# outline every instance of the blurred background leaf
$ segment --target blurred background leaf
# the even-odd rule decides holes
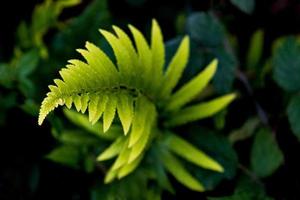
[[[254,11],[255,5],[255,0],[230,0],[233,5],[234,5],[242,11],[248,14],[250,14]]]
[[[252,169],[257,176],[260,177],[266,177],[271,175],[279,166],[283,164],[284,160],[284,157],[282,152],[278,146],[275,139],[270,130],[266,129],[260,129],[256,134],[252,148],[251,153],[251,163]]]

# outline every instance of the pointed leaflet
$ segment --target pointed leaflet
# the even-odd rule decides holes
[[[109,99],[106,105],[103,116],[103,132],[106,132],[110,127],[112,123],[115,116],[116,109],[117,103],[117,98],[114,93],[112,93],[109,95]]]
[[[152,76],[153,71],[152,66],[152,62],[151,57],[152,59],[152,54],[149,46],[146,40],[141,32],[133,26],[129,24],[129,28],[133,36],[137,50],[141,67],[143,69],[142,74],[139,75],[143,77],[142,78],[143,82],[141,83],[143,88],[150,89],[152,89],[152,87],[147,87],[151,84],[152,80],[151,78],[153,75]]]
[[[80,111],[82,106],[81,103],[81,99],[82,97],[78,95],[75,95],[74,100],[74,104],[77,111],[78,113]]]
[[[97,161],[101,161],[110,159],[119,154],[124,147],[125,143],[125,141],[124,136],[123,138],[122,136],[118,138],[106,149],[97,157]]]
[[[134,84],[139,84],[141,80],[139,75],[143,72],[140,65],[139,64],[138,56],[130,38],[129,37],[123,30],[116,26],[113,26],[113,28],[119,40],[122,44],[126,50],[130,57],[131,63],[132,61],[132,66],[127,66],[131,71],[132,77],[133,75],[133,80]]]
[[[146,127],[150,123],[148,119],[149,119],[149,115],[151,117],[150,113],[152,108],[149,104],[150,104],[143,96],[139,96],[135,102],[134,117],[133,116],[132,126],[129,138],[129,147],[131,148],[140,138],[143,134]]]
[[[102,115],[104,111],[108,100],[108,96],[105,94],[101,95],[97,94],[93,95],[92,95],[90,100],[89,107],[89,119],[92,124],[95,124],[99,119]]]
[[[189,122],[194,121],[205,118],[210,117],[224,108],[231,102],[236,98],[236,94],[228,94],[210,101],[196,105],[190,106],[179,111],[175,113],[174,117],[170,118],[166,123],[166,125],[170,127],[184,124]]]
[[[132,162],[127,164],[121,168],[118,172],[118,179],[120,179],[124,177],[129,174],[137,168],[143,157],[143,155],[140,155],[139,157]]]
[[[224,170],[222,166],[217,162],[200,150],[198,149],[194,146],[181,138],[173,134],[168,134],[166,141],[166,144],[171,151],[172,151],[183,158],[201,167],[219,172],[223,172]]]
[[[59,73],[61,76],[64,82],[67,82],[65,83],[70,84],[69,89],[71,91],[73,91],[77,89],[75,88],[79,88],[82,87],[78,84],[81,82],[77,81],[76,76],[74,76],[72,70],[65,68],[64,68],[60,70]]]
[[[118,157],[114,163],[112,167],[112,170],[116,170],[120,168],[128,163],[129,156],[131,151],[127,146],[128,145],[128,141],[126,141],[125,144],[122,149]]]
[[[100,73],[96,70],[99,66],[98,65],[96,69],[95,66],[89,65],[88,64],[76,59],[70,59],[72,60],[68,60],[69,65],[67,65],[69,74],[71,75],[71,80],[72,78],[74,79],[73,83],[76,87],[76,84],[80,84],[81,81],[76,79],[76,80],[73,78],[80,76],[82,74],[86,77],[85,80],[80,79],[85,82],[87,87],[92,88],[94,88],[96,84],[97,85],[102,85],[104,80],[104,78],[102,74],[98,74]],[[67,85],[71,86],[71,82]],[[68,66],[72,66],[70,67],[68,67]]]
[[[91,94],[90,99],[90,101],[88,107],[89,117],[89,121],[91,122],[93,121],[95,117],[94,117],[96,114],[98,102],[100,98],[99,95],[95,94]]]
[[[117,177],[118,171],[119,170],[113,170],[111,167],[110,169],[107,173],[104,180],[104,183],[107,184],[111,182]]]
[[[121,91],[118,95],[117,109],[118,115],[120,119],[121,123],[123,127],[124,132],[125,136],[128,132],[130,128],[132,121],[134,113],[133,102],[133,98],[127,93]]]
[[[142,154],[145,149],[146,146],[149,139],[149,137],[151,133],[151,128],[149,128],[151,127],[147,128],[143,134],[143,136],[138,141],[131,149],[130,155],[128,159],[128,163],[130,163],[137,159],[140,154]]]
[[[86,42],[86,47],[90,53],[92,57],[92,60],[97,64],[96,69],[102,69],[104,73],[100,74],[99,75],[103,77],[104,76],[108,77],[112,83],[116,83],[118,78],[117,71],[116,67],[107,55],[100,49],[92,43],[88,42]]]
[[[84,57],[90,67],[97,72],[97,79],[95,76],[94,80],[98,79],[101,80],[101,85],[102,87],[106,86],[110,86],[114,83],[118,83],[118,74],[114,65],[108,57],[98,48],[92,44],[88,42],[87,41],[86,46],[88,50],[81,49],[77,49],[78,52]]]
[[[132,72],[134,71],[132,62],[129,54],[124,46],[121,42],[116,36],[111,33],[107,31],[99,29],[100,33],[104,36],[109,43],[113,50],[117,61],[118,68],[120,72],[120,78],[122,81],[131,85],[132,78],[133,76]]]
[[[89,98],[89,94],[86,94],[86,93],[82,95],[81,102],[81,112],[84,113],[85,113],[86,110],[88,106]]]
[[[59,79],[55,79],[54,82],[55,82],[57,86],[50,86],[51,92],[49,92],[48,91],[47,96],[43,101],[39,112],[38,123],[40,125],[42,124],[46,116],[59,105],[63,105],[64,104],[64,100],[61,98],[60,97],[66,91],[65,87],[65,83],[61,80]]]
[[[74,92],[76,93],[80,92],[81,89],[85,89],[93,87],[95,85],[94,81],[96,80],[93,76],[92,78],[93,73],[90,72],[92,71],[87,69],[89,69],[86,64],[84,65],[86,66],[82,67],[79,65],[70,63],[72,64],[66,64],[66,68],[63,68],[60,72],[61,76],[66,84],[67,85],[69,94]]]
[[[190,101],[206,87],[208,83],[212,78],[216,71],[218,62],[215,58],[206,68],[206,69],[201,72],[193,79],[183,86],[176,92],[171,96],[168,104],[166,109],[169,110],[176,110],[183,106]]]
[[[186,66],[188,60],[189,50],[189,37],[185,36],[180,45],[176,53],[172,59],[170,63],[164,76],[160,96],[164,98],[169,97],[172,91],[172,90],[176,85],[181,77],[183,71]]]
[[[162,152],[162,161],[164,165],[168,172],[172,174],[177,180],[178,181],[190,189],[193,190],[201,192],[204,191],[204,188],[202,184],[190,174],[178,160],[169,152],[165,151],[166,152]]]
[[[65,98],[65,104],[68,109],[70,109],[72,106],[73,101],[73,97],[71,96],[69,96]]]
[[[54,98],[51,96],[49,96],[45,98],[42,103],[39,114],[38,123],[40,125],[42,124],[47,115],[57,107],[58,107],[59,103],[60,103],[59,99]]]
[[[152,81],[154,85],[153,87],[157,90],[160,86],[162,81],[164,62],[165,62],[165,50],[164,46],[162,33],[158,24],[156,20],[152,19],[151,41],[152,63],[153,72],[153,76],[151,76],[155,79]]]
[[[145,123],[141,133],[139,134],[142,134],[132,147],[128,163],[130,163],[136,159],[145,149],[150,137],[151,131],[153,131],[153,125],[155,121],[156,117],[156,113],[155,106],[151,103],[148,102],[147,104],[144,104],[144,106],[147,111],[144,110],[143,112],[147,114],[145,119],[146,121],[146,123]],[[133,127],[134,125],[137,122],[133,122]]]

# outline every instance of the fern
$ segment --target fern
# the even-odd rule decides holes
[[[85,44],[86,49],[77,50],[84,58],[86,62],[78,60],[69,60],[69,64],[60,71],[61,79],[54,79],[55,85],[49,85],[50,91],[42,102],[38,122],[40,126],[48,114],[57,107],[65,105],[69,109],[73,104],[78,112],[87,113],[89,121],[94,124],[102,118],[103,124],[103,132],[108,132],[117,115],[123,128],[123,135],[118,138],[103,152],[98,157],[98,162],[117,157],[104,179],[107,184],[117,178],[121,178],[132,172],[142,160],[146,150],[157,135],[167,135],[162,141],[164,149],[161,155],[165,169],[171,173],[177,180],[191,189],[198,191],[204,191],[202,184],[190,174],[173,154],[177,155],[198,166],[219,172],[224,170],[220,164],[186,141],[171,133],[162,131],[172,127],[211,116],[225,107],[235,98],[235,94],[229,94],[211,101],[190,106],[185,106],[192,100],[205,88],[217,70],[217,60],[213,60],[204,71],[199,73],[196,77],[176,91],[174,89],[182,75],[188,61],[189,51],[189,37],[184,37],[177,51],[164,72],[165,58],[165,52],[162,33],[157,22],[153,19],[152,26],[151,44],[149,45],[141,32],[133,26],[129,25],[134,41],[135,46],[128,35],[120,28],[113,26],[115,34],[103,30],[99,31],[106,39],[112,48],[116,59],[116,64],[98,47],[89,42]],[[163,124],[165,128],[159,131],[158,116],[167,116]]]

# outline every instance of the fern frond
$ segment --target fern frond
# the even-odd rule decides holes
[[[161,123],[164,130],[170,127],[184,124],[196,120],[211,116],[225,107],[235,98],[235,94],[230,94],[211,101],[186,107],[204,88],[212,78],[216,71],[217,65],[217,60],[213,60],[207,67],[188,83],[184,85],[177,91],[172,92],[178,83],[187,64],[189,55],[189,39],[186,35],[179,46],[177,51],[164,72],[165,58],[165,50],[162,33],[157,22],[153,19],[151,33],[151,44],[149,44],[141,32],[130,24],[129,29],[133,37],[134,44],[126,33],[117,26],[113,26],[114,33],[103,30],[99,30],[103,37],[107,40],[113,51],[116,59],[116,64],[100,49],[90,42],[86,42],[85,49],[76,50],[84,57],[85,62],[78,60],[69,60],[65,68],[60,70],[61,79],[54,79],[54,85],[49,86],[50,91],[42,102],[38,122],[40,126],[48,114],[57,107],[65,105],[69,110],[73,105],[78,112],[87,113],[89,117],[75,117],[69,113],[65,114],[71,120],[95,134],[97,127],[102,135],[114,133],[115,141],[97,157],[98,162],[116,157],[115,161],[106,175],[104,182],[108,183],[117,178],[121,178],[127,175],[137,168],[152,141],[158,141],[165,137],[156,137],[167,132],[159,130],[158,120],[164,119]],[[167,148],[161,155],[163,164],[167,170],[180,182],[189,188],[198,191],[204,191],[202,184],[192,176],[176,158],[173,153],[201,167],[219,172],[223,171],[222,166],[203,152],[179,137],[174,136],[168,136]],[[115,123],[119,122],[119,127],[114,131],[110,131]],[[87,122],[88,120],[92,125],[88,127]],[[160,115],[165,116],[160,119]],[[119,121],[114,118],[118,117]]]

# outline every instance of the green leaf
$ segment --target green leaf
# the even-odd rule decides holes
[[[218,93],[222,93],[221,94],[229,92],[232,90],[233,83],[235,78],[236,70],[238,64],[237,60],[235,56],[232,52],[228,52],[225,47],[221,48],[215,48],[213,53],[213,57],[218,59],[219,62],[217,71],[213,79],[213,84]]]
[[[109,100],[106,105],[103,116],[103,132],[107,132],[111,126],[112,123],[114,118],[115,118],[116,109],[117,105],[117,98],[114,94],[110,95]]]
[[[299,58],[300,50],[300,46],[298,42],[297,43],[296,38],[291,37],[287,38],[286,38],[276,50],[272,58],[272,64],[274,68],[273,74],[275,80],[280,87],[287,91],[294,92],[300,91],[300,56]]]
[[[253,13],[255,6],[255,0],[230,0],[232,4],[239,8],[242,11],[248,14],[249,14]]]
[[[189,63],[185,75],[186,79],[187,80],[198,73],[200,69],[204,69],[204,68],[212,59],[217,58],[218,62],[218,68],[213,80],[213,84],[218,93],[222,94],[227,93],[231,90],[235,76],[235,69],[238,64],[234,54],[230,45],[225,36],[225,32],[224,28],[218,18],[211,13],[198,12],[189,16],[187,20],[187,24],[186,29],[191,38],[191,52],[193,52],[190,57]]]
[[[111,169],[114,171],[119,170],[120,168],[128,163],[128,160],[130,155],[131,149],[130,149],[126,146],[128,146],[128,141],[126,141],[125,144],[122,149],[118,157],[114,163]]]
[[[210,117],[224,108],[236,98],[236,94],[228,94],[209,101],[204,103],[200,103],[200,104],[187,107],[175,113],[174,117],[170,118],[166,123],[167,126],[175,126],[185,124],[189,122],[199,120],[205,118]]]
[[[1,73],[0,80],[0,85],[1,85],[7,88],[11,88],[13,86],[13,82],[15,77],[16,72],[13,68],[13,67],[9,65],[4,63],[0,63],[0,75]]]
[[[229,141],[232,143],[246,139],[252,136],[260,123],[260,120],[257,118],[250,118],[245,122],[243,126],[238,129],[232,131],[229,136]]]
[[[225,181],[224,179],[229,180],[233,179],[236,175],[236,172],[238,164],[238,158],[236,152],[231,145],[228,140],[223,134],[207,129],[197,126],[188,126],[184,135],[187,141],[191,141],[194,146],[198,149],[200,149],[205,152],[212,157],[217,160],[224,169],[224,173],[217,173],[213,171],[204,169],[195,165],[186,165],[191,173],[198,179],[201,180],[204,186],[208,190],[213,190],[222,180]]]
[[[29,75],[34,71],[38,64],[39,58],[39,54],[37,50],[35,49],[32,50],[27,52],[21,56],[17,63],[16,67],[18,71],[19,78],[23,78],[28,76]]]
[[[246,62],[248,68],[253,70],[259,67],[258,65],[261,59],[263,51],[264,41],[264,34],[263,30],[259,30],[255,31],[251,38],[247,55]]]
[[[152,77],[154,71],[154,67],[156,67],[157,66],[152,66],[152,53],[148,44],[142,33],[132,25],[129,25],[129,28],[132,34],[134,39],[137,52],[140,63],[143,63],[143,70],[142,74],[138,74],[142,77],[143,81],[139,84],[143,85],[141,86],[147,90],[149,90],[151,87],[152,89],[154,88],[149,85],[152,83],[152,79],[149,77]]]
[[[68,25],[64,29],[54,36],[53,43],[52,42],[51,52],[56,55],[54,57],[64,61],[66,57],[74,56],[74,49],[84,45],[85,41],[89,40],[90,41],[98,41],[98,43],[96,44],[103,43],[104,40],[99,39],[99,35],[97,30],[100,28],[99,25],[103,28],[110,24],[110,17],[109,12],[107,8],[107,0],[93,0],[79,16],[72,19]]]
[[[233,195],[224,197],[209,197],[208,200],[272,200],[273,198],[268,197],[265,192],[263,187],[254,182],[243,177],[240,181],[239,179],[238,185],[236,187]]]
[[[292,130],[294,134],[295,134],[299,141],[300,141],[300,126],[299,122],[300,116],[300,97],[297,95],[295,95],[290,101],[287,109],[288,119]]]
[[[125,47],[122,43],[122,41],[118,40],[116,36],[115,36],[111,33],[107,31],[99,29],[100,33],[104,36],[112,48],[117,61],[118,71],[119,69],[121,81],[125,83],[127,85],[132,86],[132,80],[134,77],[133,71],[135,70],[134,67],[132,60],[129,53]],[[117,74],[115,74],[111,77],[117,77]],[[99,59],[100,64],[102,59]],[[105,68],[105,65],[103,65],[103,68]]]
[[[169,97],[172,91],[178,82],[186,65],[188,61],[189,49],[189,39],[186,35],[182,41],[176,53],[170,62],[167,68],[167,70],[164,76],[161,91],[161,96],[164,97]]]
[[[43,3],[36,6],[33,12],[32,19],[31,31],[32,37],[34,41],[34,44],[39,47],[43,47],[43,40],[42,42],[43,37],[47,31],[57,23],[58,17],[64,8],[76,5],[81,2],[78,0],[62,0],[56,1],[48,0]]]
[[[38,115],[39,109],[39,105],[31,99],[26,99],[24,103],[21,106],[22,109],[27,113],[31,115],[36,117]],[[2,105],[1,102],[0,104]]]
[[[262,129],[257,132],[252,148],[251,153],[251,165],[253,170],[256,174],[257,176],[261,177],[265,177],[269,176],[283,163],[284,159],[283,154],[278,146],[278,145],[270,130],[266,129]]]
[[[212,170],[219,172],[223,172],[224,170],[222,166],[217,162],[205,153],[199,149],[198,149],[194,146],[183,139],[179,137],[174,134],[168,134],[167,138],[166,139],[166,144],[171,151],[175,153],[179,156],[194,164],[207,169]]]
[[[32,81],[31,79],[27,78],[23,78],[21,79],[20,79],[18,84],[18,88],[25,97],[29,98],[33,98],[35,93],[35,87],[36,87]]]
[[[113,26],[113,28],[118,38],[120,46],[121,46],[120,49],[126,48],[125,49],[125,50],[127,53],[127,54],[123,56],[126,56],[128,60],[129,59],[128,61],[121,61],[130,63],[129,66],[123,66],[122,68],[126,69],[131,72],[121,72],[123,73],[127,73],[130,75],[123,81],[128,81],[128,84],[131,85],[140,84],[142,81],[142,77],[138,75],[143,72],[142,66],[140,65],[139,64],[138,56],[132,42],[130,38],[123,30],[116,26]],[[118,47],[115,48],[119,49],[120,48]]]
[[[213,60],[206,68],[193,79],[184,85],[170,97],[169,104],[168,102],[166,110],[176,110],[188,103],[190,101],[206,87],[208,83],[212,78],[216,71],[218,62],[217,60]]]
[[[154,75],[153,76],[154,80],[152,81],[155,85],[154,88],[158,89],[162,81],[163,72],[165,61],[165,49],[164,45],[163,36],[159,26],[156,20],[152,20],[151,40],[152,63],[152,67],[154,71],[153,73]]]
[[[130,156],[128,162],[129,163],[130,163],[135,160],[138,156],[143,153],[148,142],[151,134],[152,129],[153,119],[150,118],[149,122],[145,128],[143,134],[143,136],[137,142],[134,146],[133,145],[131,151]],[[151,116],[151,113],[149,113],[150,116],[153,117],[153,115]]]
[[[164,152],[162,152],[162,160],[165,167],[167,171],[173,175],[177,180],[178,181],[190,189],[193,190],[200,192],[204,192],[204,188],[202,184],[190,174],[178,160],[170,153],[166,151]]]
[[[140,155],[138,158],[134,159],[135,160],[131,162],[122,167],[118,172],[118,179],[120,179],[126,176],[136,169],[140,163],[143,157],[143,155]]]
[[[153,148],[150,149],[151,154],[151,158],[156,161],[160,161],[159,162],[155,162],[155,164],[151,166],[152,171],[153,170],[157,180],[158,184],[161,188],[166,190],[173,194],[175,193],[174,189],[171,184],[169,178],[168,178],[166,170],[165,170],[161,159],[161,155],[159,151],[160,150],[160,146],[156,144],[153,144]]]
[[[45,157],[55,162],[71,167],[77,169],[75,168],[79,168],[79,163],[81,159],[81,155],[80,151],[81,150],[76,147],[71,145],[64,145],[56,148]]]
[[[96,123],[101,117],[106,107],[107,101],[108,103],[108,99],[107,95],[99,95],[95,94],[94,96],[91,96],[88,108],[89,112],[89,120],[92,124],[92,125]]]
[[[101,144],[101,140],[99,140],[99,138],[93,135],[87,133],[81,130],[74,130],[64,129],[59,135],[59,140],[63,142],[65,144],[79,145],[84,146],[98,146]]]
[[[221,24],[218,20],[212,13],[198,12],[199,13],[194,13],[188,17],[187,22],[187,27],[188,33],[191,37],[191,40],[196,42],[204,46],[212,47],[219,46],[221,45],[225,36],[223,28]]]
[[[124,147],[125,143],[125,138],[121,136],[121,137],[118,138],[106,149],[97,157],[97,161],[101,161],[105,160],[110,159],[119,154]]]
[[[134,146],[139,140],[144,140],[144,139],[140,137],[147,137],[150,133],[153,123],[155,117],[156,117],[154,105],[141,96],[135,101],[135,108],[132,128],[130,133],[129,140],[129,146],[130,148]]]
[[[127,134],[131,126],[133,119],[134,114],[133,99],[128,95],[120,93],[119,96],[117,104],[117,109],[118,115],[120,119],[123,129],[125,135]]]

